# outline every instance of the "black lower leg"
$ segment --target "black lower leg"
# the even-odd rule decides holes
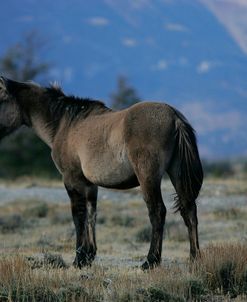
[[[74,189],[70,189],[66,188],[71,201],[71,209],[74,223],[76,231],[76,255],[74,265],[80,268],[86,265],[90,265],[94,258],[95,254],[94,247],[90,243],[89,239],[88,220],[88,216],[87,203],[85,195],[81,191],[80,193]]]
[[[199,247],[198,232],[198,225],[197,212],[197,208],[195,202],[193,202],[188,206],[181,209],[180,212],[188,229],[189,238],[190,244],[190,255],[191,259],[195,259],[200,253]]]
[[[159,265],[161,261],[162,246],[163,236],[163,231],[165,222],[166,210],[162,200],[161,193],[159,194],[158,195],[156,191],[155,197],[157,198],[148,201],[147,204],[149,212],[149,216],[152,228],[152,234],[149,252],[147,257],[147,261],[143,263],[142,268],[145,269],[149,269],[155,267]]]

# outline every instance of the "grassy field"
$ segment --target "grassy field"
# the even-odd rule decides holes
[[[79,270],[72,267],[74,255],[75,233],[70,212],[69,202],[59,202],[48,203],[47,199],[25,198],[21,196],[10,202],[0,202],[0,301],[150,301],[247,301],[247,179],[211,180],[205,181],[198,203],[199,233],[203,257],[193,264],[188,261],[189,248],[186,229],[179,214],[174,214],[172,208],[172,187],[167,181],[162,184],[163,193],[168,197],[167,207],[168,211],[163,250],[162,266],[149,272],[143,272],[139,267],[145,258],[149,247],[150,229],[146,208],[137,189],[120,195],[120,199],[116,203],[114,190],[110,195],[100,195],[98,207],[97,237],[98,255],[92,267]],[[43,181],[25,179],[14,184],[8,183],[0,184],[4,187],[27,186],[32,190],[32,186],[49,186]],[[49,183],[50,191],[61,184]]]

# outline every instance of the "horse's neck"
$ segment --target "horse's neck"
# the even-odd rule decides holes
[[[49,125],[49,121],[46,121],[41,117],[37,114],[34,114],[31,118],[32,128],[35,132],[48,146],[52,148],[53,138],[52,132],[50,129]]]

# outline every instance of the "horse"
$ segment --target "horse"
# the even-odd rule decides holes
[[[140,102],[124,110],[114,111],[100,101],[65,95],[61,88],[55,85],[43,87],[31,82],[18,82],[0,76],[0,140],[14,131],[24,125],[31,128],[51,148],[51,155],[56,167],[62,176],[65,187],[71,202],[71,210],[76,232],[76,254],[73,265],[80,268],[91,264],[95,257],[97,249],[95,227],[96,222],[98,186],[113,189],[128,189],[140,186],[143,197],[147,207],[152,231],[149,251],[146,260],[141,266],[143,270],[154,268],[161,263],[163,232],[167,210],[163,202],[161,191],[161,182],[164,172],[168,174],[176,191],[175,210],[180,212],[188,231],[190,246],[190,258],[195,260],[200,254],[198,235],[198,225],[196,200],[199,194],[203,180],[203,172],[198,150],[195,132],[183,114],[168,104],[155,102]]]

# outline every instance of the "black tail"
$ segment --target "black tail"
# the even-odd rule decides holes
[[[174,109],[177,117],[176,124],[176,149],[175,153],[179,163],[177,171],[177,179],[179,179],[181,195],[181,197],[179,193],[176,199],[175,209],[178,210],[182,207],[190,204],[190,203],[195,201],[199,194],[202,185],[203,179],[203,171],[199,155],[196,138],[194,130],[185,117],[178,111]]]

